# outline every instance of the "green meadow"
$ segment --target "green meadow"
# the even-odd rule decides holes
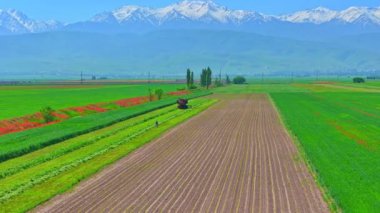
[[[137,85],[58,85],[36,86],[0,86],[0,120],[12,118],[35,113],[45,107],[49,106],[55,109],[59,109],[76,106],[80,106],[102,102],[108,102],[123,99],[141,96],[148,96],[148,88],[154,90],[159,88],[164,90],[164,92],[176,91],[178,89],[185,88],[185,86],[180,84],[141,84]]]

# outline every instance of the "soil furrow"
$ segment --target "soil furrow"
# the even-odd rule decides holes
[[[101,172],[93,178],[83,183],[72,192],[58,197],[35,210],[39,212],[197,212],[329,212],[328,208],[306,165],[299,157],[297,148],[280,122],[279,116],[266,95],[241,95],[221,97],[220,102],[206,111],[184,123],[126,157],[107,169]]]

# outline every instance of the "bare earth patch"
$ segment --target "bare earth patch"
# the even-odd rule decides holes
[[[131,154],[87,181],[83,183],[72,192],[58,197],[35,210],[39,212],[165,212],[171,211],[183,212],[329,212],[327,205],[323,200],[322,195],[303,161],[294,159],[298,154],[296,147],[281,124],[275,109],[266,95],[246,95],[233,98],[227,98],[205,112],[177,127],[163,136]]]

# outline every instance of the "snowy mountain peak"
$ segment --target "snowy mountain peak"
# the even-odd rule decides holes
[[[301,11],[293,13],[294,14],[287,15],[280,17],[280,19],[286,21],[296,23],[310,23],[319,24],[331,21],[333,19],[337,16],[338,12],[336,11],[331,10],[327,8],[321,7],[320,7],[310,10]]]
[[[9,9],[5,10],[0,10],[0,28],[2,28],[4,32],[13,33],[30,33],[46,31],[52,30],[62,26],[62,24],[58,22],[53,20],[44,22],[40,21],[36,21],[28,18],[26,15],[21,12],[14,9]]]
[[[380,8],[356,7],[351,7],[345,10],[341,11],[337,11],[331,10],[327,8],[319,7],[314,9],[296,12],[289,15],[281,16],[280,19],[286,21],[294,23],[308,23],[321,24],[329,22],[334,21],[345,23],[359,23],[366,24],[371,23],[380,25]]]
[[[140,18],[145,17],[151,15],[151,10],[152,9],[143,7],[135,6],[131,5],[133,6],[124,6],[117,10],[113,11],[113,14],[118,21],[122,21],[132,17],[133,16],[140,16]]]
[[[189,1],[191,0],[186,0],[162,9],[166,10],[173,10],[184,16],[193,20],[199,19],[207,17],[216,20],[220,22],[227,22],[228,16],[230,12],[226,7],[220,6],[216,4],[212,1],[203,0],[197,0]]]

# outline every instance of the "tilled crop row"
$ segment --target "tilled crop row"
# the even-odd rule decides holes
[[[74,192],[59,197],[35,210],[41,212],[166,212],[172,211],[177,212],[328,212],[328,208],[323,199],[321,193],[304,163],[298,159],[298,153],[296,147],[282,125],[274,107],[265,95],[246,95],[233,98],[227,98],[205,112],[185,123],[180,125],[152,143],[148,144],[81,185]]]

